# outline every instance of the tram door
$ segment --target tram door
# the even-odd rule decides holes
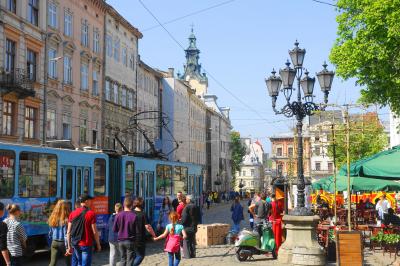
[[[75,208],[75,203],[80,195],[84,193],[92,195],[91,182],[92,184],[90,169],[89,167],[81,167],[65,166],[61,168],[62,170],[62,197],[70,203],[71,210]]]
[[[144,171],[137,171],[135,183],[136,192],[135,194],[143,198],[144,202],[145,211],[151,222],[153,218],[154,204],[154,172]]]

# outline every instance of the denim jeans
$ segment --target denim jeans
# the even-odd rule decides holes
[[[137,266],[140,265],[143,260],[145,256],[145,244],[144,244],[140,246],[135,245],[135,257],[134,261],[133,266]]]
[[[168,256],[169,264],[167,265],[172,266],[178,266],[180,262],[181,258],[181,255],[179,251],[176,253],[168,252]],[[175,257],[175,262],[174,260]]]
[[[240,232],[240,221],[237,223],[233,223],[232,230],[233,232],[238,233]]]
[[[134,261],[135,255],[134,241],[119,241],[118,244],[121,257],[121,260],[119,264],[121,266],[132,266]]]
[[[91,266],[92,258],[92,246],[74,246],[73,249],[74,249],[73,253],[72,266]]]

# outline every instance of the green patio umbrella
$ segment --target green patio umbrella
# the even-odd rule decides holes
[[[378,179],[400,180],[400,146],[396,146],[391,149],[384,151],[378,153],[370,157],[356,161],[351,163],[350,168],[350,175],[355,176],[370,177]],[[347,169],[346,164],[340,168],[339,175],[347,176]]]
[[[388,180],[365,177],[353,176],[350,179],[350,190],[355,191],[400,191],[400,182],[397,182]],[[322,189],[331,193],[335,192],[334,191],[334,180],[333,176],[329,176],[331,177],[324,178],[317,181],[312,184],[313,189],[316,190]],[[347,176],[339,175],[338,174],[336,182],[337,186],[337,191],[347,191]]]

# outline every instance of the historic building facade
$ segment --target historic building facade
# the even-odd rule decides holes
[[[189,149],[189,162],[205,166],[206,164],[206,110],[207,108],[203,100],[198,97],[193,89],[189,88],[187,91],[189,99],[189,143],[188,141]]]
[[[1,126],[0,130],[0,140],[33,144],[39,144],[45,141],[44,129],[45,113],[45,101],[44,86],[45,78],[44,73],[45,49],[46,13],[46,1],[34,1],[22,0],[20,1],[0,1],[1,12],[0,35],[0,91],[1,95],[0,102],[1,113],[0,122]]]
[[[245,145],[246,149],[246,153],[241,164],[241,170],[235,173],[235,191],[239,191],[251,193],[263,191],[266,189],[264,177],[263,156],[264,151],[260,142],[258,141],[252,142],[251,138],[242,138],[241,141]],[[242,184],[242,187],[239,185]]]
[[[143,131],[148,139],[155,147],[157,151],[160,150],[159,144],[160,134],[160,120],[161,116],[160,111],[160,106],[162,86],[162,74],[148,65],[141,60],[139,61],[138,76],[137,105],[137,122],[138,126],[136,143],[137,147],[136,151],[140,153],[146,153],[150,152],[150,145],[141,132]]]
[[[108,5],[105,20],[105,53],[104,57],[105,63],[105,80],[103,98],[103,106],[102,110],[103,122],[102,126],[104,139],[104,147],[116,150],[121,151],[122,147],[115,137],[117,135],[119,139],[129,152],[134,152],[136,148],[136,130],[129,127],[130,118],[136,114],[137,110],[137,97],[138,83],[137,85],[139,64],[138,61],[138,41],[143,35],[119,14],[115,9]],[[139,89],[143,89],[141,85]]]
[[[70,140],[75,147],[82,147],[86,146],[101,147],[102,134],[101,136],[102,115],[101,111],[103,87],[103,57],[104,19],[107,6],[102,0],[65,0],[59,1],[49,0],[47,8],[47,37],[46,41],[47,53],[46,67],[47,79],[45,84],[47,93],[46,119],[47,123],[46,130],[47,140]]]

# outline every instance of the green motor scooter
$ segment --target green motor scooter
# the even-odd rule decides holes
[[[276,247],[274,237],[272,230],[272,224],[269,222],[264,222],[262,225],[262,233],[261,240],[258,233],[250,231],[245,229],[240,232],[235,242],[236,252],[236,258],[240,261],[245,261],[250,258],[254,255],[259,255],[271,253],[273,258],[276,259],[277,257]]]

